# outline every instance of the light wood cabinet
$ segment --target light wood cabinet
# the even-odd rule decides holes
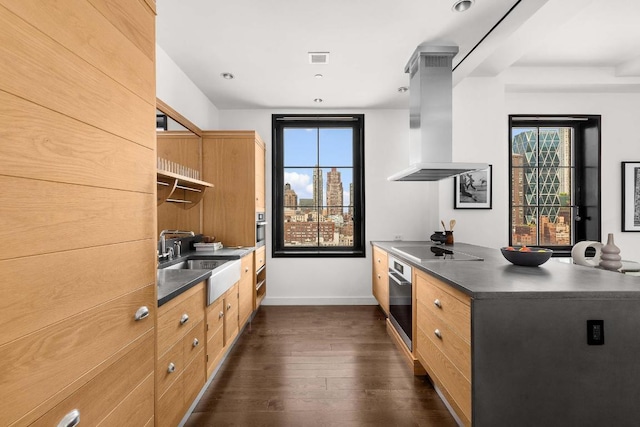
[[[471,305],[470,298],[466,295],[427,273],[415,269],[413,280],[416,291],[416,324],[415,355],[444,395],[464,425],[471,425]]]
[[[207,377],[210,377],[222,358],[224,353],[224,294],[207,307],[207,325],[206,329],[207,343],[206,349],[207,353],[206,361],[207,371]]]
[[[372,254],[373,258],[372,267],[372,293],[385,313],[388,315],[389,311],[389,293],[388,270],[388,261],[387,252],[379,248],[374,246]]]
[[[239,324],[239,284],[242,280],[242,279],[231,287],[220,297],[207,307],[207,324],[206,329],[207,351],[206,362],[207,378],[212,374],[238,334],[240,326],[244,326],[244,323]]]
[[[256,246],[256,212],[265,212],[265,144],[255,131],[202,131],[203,179],[214,186],[203,195],[203,234],[214,236],[226,246]],[[253,310],[256,310],[266,295],[266,255],[265,246],[260,246],[254,253],[255,276],[253,280],[254,292],[252,298]],[[247,303],[241,290],[242,303]],[[241,311],[241,320],[247,312]]]
[[[253,303],[255,291],[254,282],[254,259],[253,254],[245,255],[241,260],[241,277],[238,286],[238,299],[239,321],[239,327],[242,327],[249,319],[254,309],[254,304]]]
[[[238,334],[239,329],[238,316],[238,283],[237,283],[229,289],[225,294],[224,301],[224,313],[225,311],[224,320],[224,344],[225,348],[231,345]]]
[[[157,393],[155,421],[157,426],[175,426],[182,418],[195,397],[205,384],[206,377],[205,348],[205,282],[202,282],[160,307],[158,311],[157,343],[156,386]]]
[[[214,236],[226,246],[256,246],[256,212],[265,210],[264,186],[265,178],[265,146],[259,135],[253,131],[203,131],[202,137],[203,169],[203,180],[215,186],[205,193],[203,208],[203,234]]]
[[[76,0],[66,3],[3,1],[0,16],[2,56],[5,66],[0,74],[0,125],[3,135],[0,151],[0,184],[7,189],[0,196],[0,234],[19,237],[25,244],[5,244],[0,249],[2,308],[0,312],[0,354],[4,363],[0,380],[0,425],[57,425],[72,409],[78,409],[83,425],[147,425],[153,418],[156,293],[155,278],[155,131],[152,119],[155,107],[155,13],[146,2],[118,0],[112,2]],[[135,321],[135,313],[146,305],[148,316]]]

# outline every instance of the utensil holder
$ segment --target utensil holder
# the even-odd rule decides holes
[[[452,245],[454,244],[454,240],[453,231],[449,230],[450,231],[445,231],[445,238],[446,236],[445,244],[448,245]]]

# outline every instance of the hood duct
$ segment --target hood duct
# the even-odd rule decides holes
[[[406,169],[389,177],[390,181],[437,181],[466,172],[488,168],[488,164],[480,163],[453,163],[452,158],[452,60],[458,51],[458,46],[431,46],[422,44],[416,49],[405,68],[405,72],[410,74],[410,166]]]

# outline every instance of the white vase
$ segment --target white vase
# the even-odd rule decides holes
[[[582,241],[575,244],[572,249],[571,254],[573,262],[578,265],[594,267],[598,266],[600,261],[601,255],[601,251],[603,244],[599,242],[593,241]],[[585,253],[587,248],[593,248],[595,251],[595,255],[591,258],[586,258]]]
[[[620,252],[620,250],[614,243],[613,233],[609,233],[608,236],[607,243],[601,249],[601,259],[599,263],[599,266],[604,269],[615,271],[619,270],[622,266]]]

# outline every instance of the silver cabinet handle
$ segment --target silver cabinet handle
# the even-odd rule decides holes
[[[180,324],[183,325],[188,322],[189,318],[188,314],[186,313],[182,315],[180,320]]]
[[[378,279],[381,279],[381,275],[379,273],[377,276]]]
[[[68,413],[61,419],[57,425],[57,427],[72,427],[77,426],[80,422],[80,411],[76,409],[74,409]]]
[[[435,329],[434,333],[437,338],[442,339],[442,335],[439,329]]]
[[[245,269],[245,272],[248,272],[249,270],[249,269],[247,266]]]
[[[228,312],[231,308],[232,307],[231,304],[228,304],[227,306],[227,310]]]
[[[150,312],[148,308],[149,307],[143,306],[136,311],[135,316],[135,321],[138,321],[144,319],[149,316]]]
[[[381,263],[381,259],[379,257],[377,261],[379,263]]]
[[[434,305],[439,308],[442,308],[442,305],[439,299],[435,299],[434,301]]]
[[[169,363],[167,370],[168,373],[172,373],[176,371],[175,370],[176,368],[174,363]]]
[[[224,313],[225,312],[221,311],[219,313],[219,319],[224,317]]]
[[[199,344],[199,340],[196,338],[194,338],[193,343],[194,344],[192,344],[194,348],[198,346]]]

